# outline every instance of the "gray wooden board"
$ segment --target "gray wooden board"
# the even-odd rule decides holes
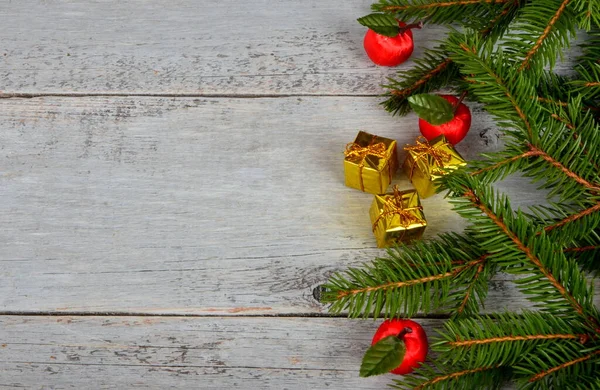
[[[397,377],[391,375],[369,378],[358,378],[358,371],[363,353],[368,347],[380,321],[333,318],[207,317],[192,318],[172,317],[126,317],[2,316],[0,322],[0,388],[55,388],[66,389],[127,388],[270,389],[380,389]],[[441,328],[442,320],[420,320],[430,336],[434,334],[433,328]]]
[[[341,151],[360,128],[398,140],[401,146],[418,136],[415,117],[391,118],[378,105],[379,85],[398,70],[373,66],[362,50],[363,29],[354,19],[368,13],[371,0],[204,2],[188,0],[79,1],[21,0],[0,3],[0,97],[23,95],[68,95],[73,97],[0,99],[0,312],[21,314],[0,316],[0,388],[116,388],[379,389],[391,382],[392,376],[358,379],[358,366],[378,322],[315,317],[297,318],[276,316],[327,313],[311,292],[331,274],[385,253],[375,247],[367,212],[372,196],[344,187]],[[458,149],[468,158],[500,148],[499,133],[478,106],[472,106],[475,115],[472,131]],[[423,201],[429,224],[425,240],[445,231],[460,231],[465,225],[440,194]],[[492,281],[485,311],[531,307],[506,275],[499,275]],[[515,177],[498,184],[520,206],[535,204],[542,199],[534,187]],[[444,28],[430,26],[415,33],[415,59],[443,35]],[[45,312],[98,314],[103,316],[27,316]],[[424,318],[423,324],[430,333],[443,321]],[[405,189],[411,184],[399,174],[394,181]],[[198,317],[155,316],[164,315],[202,315]],[[412,67],[411,60],[398,69]],[[298,95],[348,95],[314,97]]]
[[[201,1],[188,0],[72,1],[19,0],[0,3],[0,36],[2,40],[0,51],[0,93],[62,94],[68,93],[81,94],[238,94],[258,95],[307,94],[381,94],[379,85],[387,81],[386,77],[396,75],[396,69],[376,67],[365,55],[362,45],[365,28],[356,23],[356,18],[370,13],[371,0],[321,0],[299,1],[295,0]],[[424,30],[414,32],[416,47],[412,58],[421,58],[425,47],[431,47],[444,36],[445,28],[428,25]],[[398,69],[407,69],[414,64],[411,59]]]
[[[0,217],[0,308],[6,312],[120,312],[174,314],[284,314],[326,312],[311,293],[335,271],[359,264],[385,252],[376,248],[367,211],[373,196],[343,186],[342,150],[361,128],[396,139],[400,145],[413,141],[418,134],[415,117],[393,118],[380,109],[377,98],[358,97],[260,98],[103,98],[46,98],[0,100]],[[439,232],[460,231],[465,224],[441,195],[422,200],[429,223],[424,239],[431,239]],[[478,152],[498,149],[497,138],[488,117],[477,111],[470,134],[459,149],[470,159]],[[492,282],[487,311],[528,306],[505,274]],[[516,204],[535,204],[540,195],[517,179],[499,186],[518,193]],[[406,178],[398,173],[396,182],[403,188],[411,188]]]

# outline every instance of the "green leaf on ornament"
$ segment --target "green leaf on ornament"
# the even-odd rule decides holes
[[[440,125],[448,122],[454,118],[454,106],[446,100],[438,95],[426,94],[419,94],[408,97],[409,104],[419,117],[433,125]]]
[[[406,348],[403,340],[395,336],[389,336],[382,339],[368,349],[364,355],[360,369],[360,377],[367,377],[375,375],[385,374],[396,368],[401,364],[405,354]]]
[[[356,19],[360,24],[367,27],[377,33],[383,35],[390,37],[394,37],[398,35],[400,31],[400,28],[397,20],[391,15],[387,14],[382,14],[375,13]]]

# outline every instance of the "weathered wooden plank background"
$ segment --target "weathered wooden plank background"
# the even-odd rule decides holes
[[[368,12],[370,1],[205,1],[19,1],[0,4],[0,91],[0,271],[0,387],[84,388],[172,387],[301,389],[305,388],[374,389],[389,383],[390,377],[358,380],[358,365],[377,323],[324,317],[327,309],[314,299],[312,291],[332,273],[382,254],[375,246],[367,213],[372,196],[344,187],[341,150],[362,129],[396,139],[400,145],[413,141],[418,132],[415,117],[392,118],[379,107],[380,83],[396,71],[373,66],[361,50],[364,31],[353,19]],[[475,116],[471,132],[459,148],[467,158],[499,148],[499,134],[480,108],[472,105]],[[445,231],[460,230],[464,225],[441,195],[423,201],[429,224],[425,240]],[[506,275],[493,281],[486,311],[529,307]],[[514,177],[498,185],[524,207],[539,201],[535,188]],[[434,27],[415,33],[418,47],[431,46],[443,30]],[[423,319],[426,327],[440,326],[441,320]],[[396,182],[408,188],[408,180],[398,174]]]

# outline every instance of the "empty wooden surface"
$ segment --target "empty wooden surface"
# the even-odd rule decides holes
[[[328,310],[313,297],[313,290],[335,272],[385,253],[375,247],[367,211],[372,197],[343,186],[342,149],[362,129],[409,144],[418,134],[415,117],[391,118],[379,105],[380,84],[396,70],[374,67],[362,52],[362,29],[354,19],[369,12],[369,1],[206,1],[140,1],[16,1],[0,4],[0,80],[0,235],[0,387],[51,388],[167,388],[378,389],[392,378],[358,379],[358,366],[377,322],[324,317]],[[499,133],[479,106],[473,105],[473,128],[459,149],[468,159],[500,147]],[[464,224],[441,194],[423,201],[429,225],[424,238],[430,239],[440,232],[461,230]],[[485,311],[530,307],[506,275],[498,275],[491,285]],[[541,201],[535,187],[513,177],[497,186],[512,195],[516,205],[527,206]],[[434,27],[415,33],[418,47],[431,46],[444,29]],[[405,189],[411,185],[400,173],[394,181]],[[443,321],[422,319],[429,330]]]

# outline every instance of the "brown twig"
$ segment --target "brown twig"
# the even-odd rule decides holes
[[[399,28],[399,34],[402,34],[412,29],[420,29],[423,27],[423,23],[424,22],[420,21],[417,23],[409,24],[405,26]]]
[[[526,68],[530,66],[531,59],[539,49],[542,45],[545,39],[547,38],[555,24],[564,11],[570,0],[564,0],[560,6],[557,10],[554,16],[552,17],[547,26],[532,48],[527,54],[524,60],[518,70],[519,72]]]
[[[577,140],[579,138],[579,134],[576,132],[576,128],[574,124],[573,124],[567,120],[561,117],[557,114],[554,113],[550,115],[554,119],[564,124],[568,129],[572,131],[572,135],[573,139]],[[579,146],[582,148],[582,153],[588,156],[589,152],[582,142],[579,142]],[[596,163],[592,161],[590,163],[600,172],[600,168],[597,163]]]
[[[500,19],[506,15],[511,11],[511,7],[505,7],[505,9],[501,12],[489,23],[488,27],[483,30],[479,31],[484,38],[485,37],[489,34],[499,21]],[[513,6],[518,6],[520,1],[521,0],[513,0],[510,5]]]
[[[543,151],[539,149],[535,146],[529,143],[529,149],[548,162],[556,168],[562,171],[564,174],[585,187],[595,192],[600,192],[600,185],[595,184],[591,183],[579,176],[574,172],[570,170],[559,162]]]
[[[482,256],[481,258],[467,262],[465,265],[458,267],[451,271],[441,274],[406,281],[396,282],[392,282],[372,287],[368,287],[347,291],[340,291],[337,295],[337,299],[340,299],[350,295],[353,295],[380,290],[388,290],[388,289],[405,287],[443,279],[455,276],[462,271],[477,265],[484,261],[486,259]]]
[[[487,69],[488,75],[493,78],[500,88],[504,90],[504,94],[508,99],[520,118],[523,122],[530,138],[532,137],[532,129],[530,124],[526,116],[521,108],[517,103],[516,99],[514,98],[510,92],[506,87],[503,79],[495,73],[494,73],[492,69]],[[475,53],[474,50],[467,47],[463,44],[459,45],[463,50],[468,52]]]
[[[532,151],[528,151],[521,154],[501,161],[491,166],[484,168],[478,170],[471,173],[470,175],[473,176],[477,175],[486,171],[491,170],[498,168],[503,165],[507,164],[520,159],[522,158],[526,158],[530,157],[537,156],[540,154]]]
[[[567,224],[575,221],[595,212],[600,211],[600,201],[597,204],[587,209],[585,209],[562,220],[554,224],[545,227],[544,230],[548,232],[561,227]]]
[[[413,92],[419,87],[427,82],[433,77],[438,74],[442,72],[452,61],[450,58],[446,58],[435,68],[426,74],[419,80],[409,87],[405,89],[401,90],[395,90],[391,91],[392,96],[397,96],[402,98],[408,96]]]
[[[571,123],[565,119],[554,113],[550,116],[554,119],[564,124],[565,124],[565,126],[571,130],[575,130],[575,126]],[[578,138],[578,134],[574,132],[573,135],[573,136],[576,140]]]
[[[465,370],[457,372],[451,374],[443,375],[436,377],[421,384],[412,390],[420,390],[425,388],[436,383],[450,379],[453,379],[462,376],[479,372],[497,368],[501,366],[493,366],[481,367],[473,369]]]
[[[520,251],[524,253],[531,263],[536,266],[543,275],[569,303],[579,315],[584,316],[585,312],[583,307],[567,290],[545,266],[537,256],[532,252],[530,248],[523,243],[493,211],[483,204],[477,195],[470,189],[467,188],[463,196],[470,200],[473,205],[479,209],[493,221],[500,229],[515,245]],[[600,332],[600,325],[592,318],[588,319],[592,321],[597,332]]]
[[[495,343],[506,342],[521,341],[540,340],[563,339],[576,339],[581,340],[583,336],[588,336],[586,335],[564,334],[551,334],[549,335],[538,335],[516,336],[512,336],[496,337],[484,339],[466,340],[460,340],[449,342],[448,344],[453,347],[469,347],[474,345],[478,345]]]
[[[543,103],[552,104],[558,105],[564,107],[568,106],[568,103],[560,101],[557,101],[555,100],[542,97],[537,97],[537,100]]]
[[[483,271],[485,267],[485,263],[481,263],[478,267],[477,271],[466,292],[463,300],[457,311],[458,314],[462,314],[462,313],[466,307],[466,306],[471,295],[472,289],[473,289],[476,282],[480,275]],[[484,255],[484,259],[489,255]]]
[[[575,247],[563,249],[565,253],[574,252],[582,252],[589,251],[600,250],[600,246],[586,246],[582,247]]]
[[[455,104],[453,110],[453,114],[456,115],[456,113],[460,105],[467,95],[469,93],[466,90],[462,92],[458,100]]]
[[[435,8],[450,7],[464,5],[489,4],[500,4],[508,2],[510,0],[460,0],[458,1],[452,1],[419,5],[394,6],[390,6],[382,7],[381,10],[385,12],[396,12],[403,11],[407,9],[426,9]]]
[[[543,371],[533,376],[529,380],[529,382],[533,382],[537,381],[550,374],[554,372],[582,362],[590,359],[595,356],[600,354],[600,350],[599,350],[587,355],[559,365],[545,371]]]

